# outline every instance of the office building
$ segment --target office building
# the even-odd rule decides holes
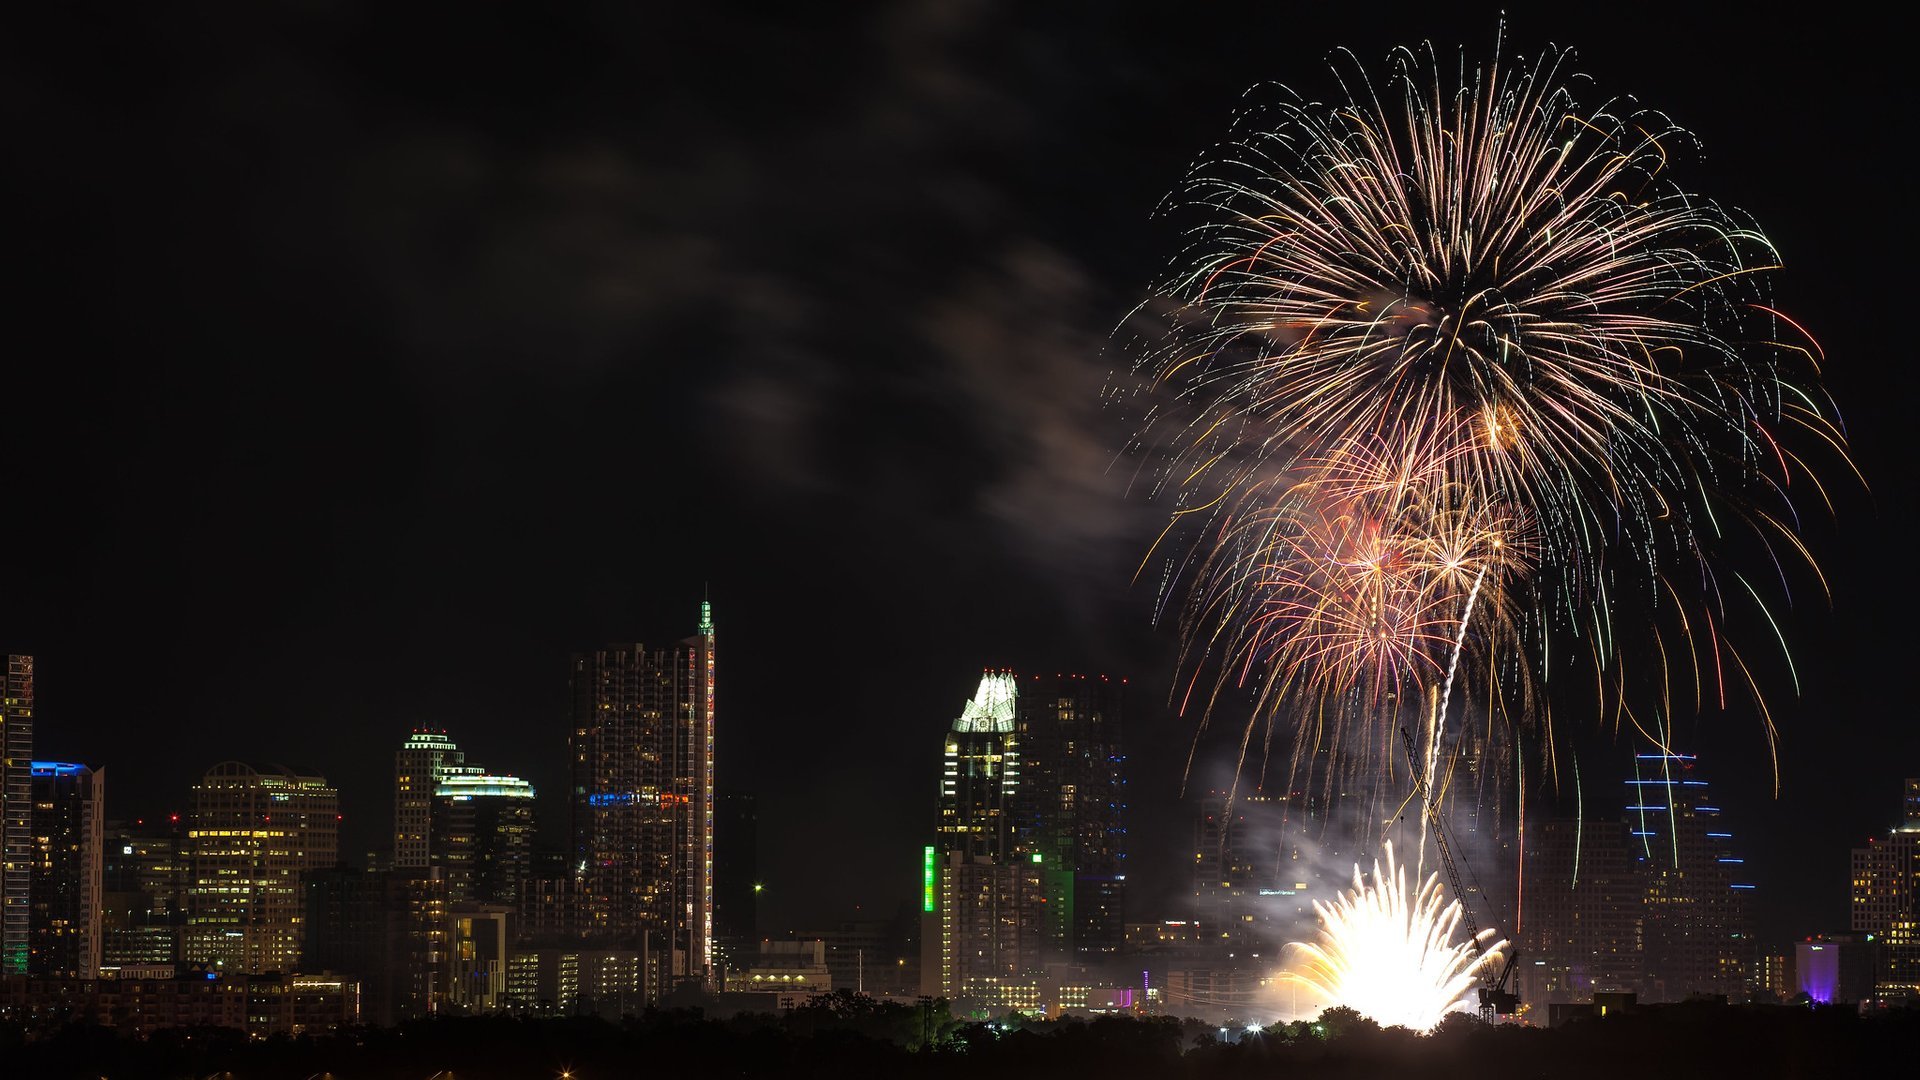
[[[30,908],[29,887],[33,857],[31,768],[33,749],[34,657],[8,653],[0,683],[0,976],[27,974],[29,965]]]
[[[103,896],[104,772],[76,763],[37,761],[31,763],[33,860],[30,878],[29,975],[90,978],[97,974],[102,960],[101,907]]]
[[[1643,934],[1645,885],[1625,827],[1616,819],[1577,820],[1540,821],[1527,831],[1523,889],[1526,905],[1522,934],[1515,942],[1520,959],[1515,988],[1525,1001],[1539,1005],[1592,1002],[1595,993],[1622,992],[1639,994],[1644,972]]]
[[[260,767],[230,761],[214,766],[194,788],[189,832],[190,870],[182,951],[183,959],[227,974],[297,971],[305,921],[301,875],[332,867],[338,862],[338,793],[322,778],[278,766]]]
[[[395,794],[393,845],[391,867],[401,870],[423,870],[431,864],[430,826],[433,797],[439,785],[449,776],[478,769],[466,770],[464,754],[445,733],[416,728],[395,754],[394,790]]]
[[[1117,957],[1124,943],[1126,872],[1126,755],[1122,737],[1124,680],[1082,675],[1034,676],[1019,679],[1015,713],[1020,755],[1020,827],[1023,848],[1042,857],[1047,919],[1047,950],[1052,960]]]
[[[1639,871],[1643,888],[1643,1001],[1677,1001],[1696,996],[1723,996],[1730,1001],[1744,1001],[1750,994],[1758,956],[1746,908],[1753,889],[1724,813],[1698,769],[1695,755],[1658,753],[1636,755],[1633,776],[1626,781],[1628,849]]]
[[[513,904],[518,901],[522,883],[529,876],[534,828],[534,789],[523,779],[504,775],[454,773],[443,778],[431,801],[430,826],[431,865],[442,870],[451,903]]]
[[[876,997],[916,997],[919,977],[916,933],[919,921],[910,910],[893,919],[856,919],[839,922],[827,929],[793,931],[791,939],[798,942],[819,941],[824,948],[824,961],[831,973],[831,988],[850,990]],[[728,988],[741,988],[730,978]],[[746,954],[745,959],[750,961],[754,954]]]
[[[384,1026],[431,1015],[447,999],[452,969],[449,958],[450,912],[445,883],[433,869],[368,871],[337,866],[304,875],[302,905],[305,928],[301,949],[301,970],[342,973],[359,981],[360,1009],[367,1023]]]
[[[1044,968],[1049,927],[1045,914],[1047,886],[1045,853],[1031,849],[1022,833],[1022,748],[1016,720],[1018,686],[1012,672],[988,671],[945,736],[935,839],[923,858],[922,993],[994,1003],[1032,980]]]
[[[499,904],[456,903],[449,906],[446,954],[448,967],[442,1011],[458,1014],[480,1014],[504,1009],[508,1003],[508,976],[511,958],[511,934],[512,908]]]
[[[602,945],[640,949],[650,955],[646,994],[656,1000],[681,981],[707,983],[713,970],[715,634],[709,604],[702,602],[697,634],[662,649],[636,644],[616,645],[573,657],[571,677],[571,830],[574,865],[585,889],[585,936]]]
[[[1851,851],[1850,928],[1857,935],[1871,935],[1878,946],[1877,957],[1876,994],[1890,999],[1920,995],[1920,777],[1905,780],[1902,818],[1887,834]]]
[[[176,963],[180,958],[180,934],[184,922],[189,862],[185,827],[178,813],[155,819],[108,823],[105,832],[103,860],[103,898],[101,904],[102,966],[112,968]]]
[[[1805,994],[1809,1003],[1855,1005],[1872,1000],[1877,993],[1878,975],[1882,968],[1881,949],[1869,935],[1816,935],[1795,943],[1796,991]]]

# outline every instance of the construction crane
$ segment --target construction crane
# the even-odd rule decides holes
[[[1459,904],[1469,937],[1478,953],[1484,957],[1485,948],[1444,829],[1443,821],[1427,787],[1423,771],[1419,766],[1414,737],[1407,728],[1402,727],[1401,734],[1422,807],[1455,898]],[[1496,1015],[1510,1015],[1518,1011],[1519,995],[1506,989],[1518,951],[1516,947],[1509,951],[1497,976],[1489,969],[1483,969],[1482,984],[1478,989],[1479,1013],[1482,1021],[1491,1025]]]

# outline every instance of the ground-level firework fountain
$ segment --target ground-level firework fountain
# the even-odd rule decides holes
[[[1397,864],[1390,844],[1386,845],[1384,867],[1377,859],[1369,882],[1356,864],[1352,890],[1330,903],[1314,902],[1319,922],[1318,941],[1289,944],[1285,959],[1286,977],[1305,982],[1324,1005],[1347,1006],[1383,1025],[1430,1032],[1450,1013],[1473,1011],[1473,994],[1482,971],[1499,965],[1506,941],[1492,942],[1493,929],[1455,942],[1464,915],[1460,900],[1444,898],[1437,873],[1414,890],[1405,867]]]

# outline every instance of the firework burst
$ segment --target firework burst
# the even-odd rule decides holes
[[[1481,931],[1478,938],[1456,940],[1463,914],[1459,901],[1445,899],[1437,875],[1430,875],[1418,889],[1411,888],[1406,868],[1396,864],[1390,843],[1386,848],[1384,870],[1377,859],[1370,884],[1355,865],[1352,890],[1330,903],[1314,902],[1320,925],[1318,942],[1288,946],[1287,967],[1291,976],[1308,983],[1327,1004],[1350,1007],[1381,1024],[1428,1032],[1450,1013],[1472,1011],[1471,992],[1481,971],[1498,966],[1506,941],[1493,942],[1494,930]]]
[[[1475,752],[1491,751],[1495,731],[1550,726],[1533,701],[1557,632],[1579,637],[1603,704],[1625,710],[1627,667],[1612,638],[1615,609],[1629,597],[1652,616],[1660,728],[1686,693],[1724,698],[1730,670],[1765,704],[1746,662],[1721,631],[1736,606],[1766,602],[1746,578],[1727,590],[1707,557],[1734,522],[1775,550],[1805,558],[1785,492],[1797,480],[1826,496],[1793,447],[1807,436],[1845,450],[1817,381],[1816,346],[1765,301],[1764,276],[1779,260],[1760,232],[1665,180],[1670,148],[1689,142],[1666,118],[1617,102],[1581,109],[1555,54],[1528,67],[1467,69],[1448,79],[1431,52],[1400,51],[1384,82],[1352,75],[1345,100],[1323,105],[1293,98],[1242,117],[1234,140],[1195,171],[1183,201],[1199,218],[1162,294],[1175,313],[1168,337],[1137,368],[1155,395],[1140,441],[1166,454],[1157,491],[1173,499],[1165,596],[1184,597],[1185,699],[1208,715],[1225,690],[1251,687],[1257,700],[1242,749],[1284,717],[1316,717],[1293,757],[1325,749],[1362,771],[1390,762],[1395,702],[1443,717],[1456,676],[1504,725],[1487,724]]]

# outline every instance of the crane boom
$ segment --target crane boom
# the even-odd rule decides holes
[[[1438,809],[1431,799],[1422,771],[1419,767],[1414,739],[1409,730],[1403,726],[1401,732],[1418,793],[1422,803],[1423,813],[1428,822],[1455,898],[1459,901],[1464,922],[1477,951],[1482,949],[1478,927],[1470,907],[1466,901],[1466,894],[1440,819]]]

